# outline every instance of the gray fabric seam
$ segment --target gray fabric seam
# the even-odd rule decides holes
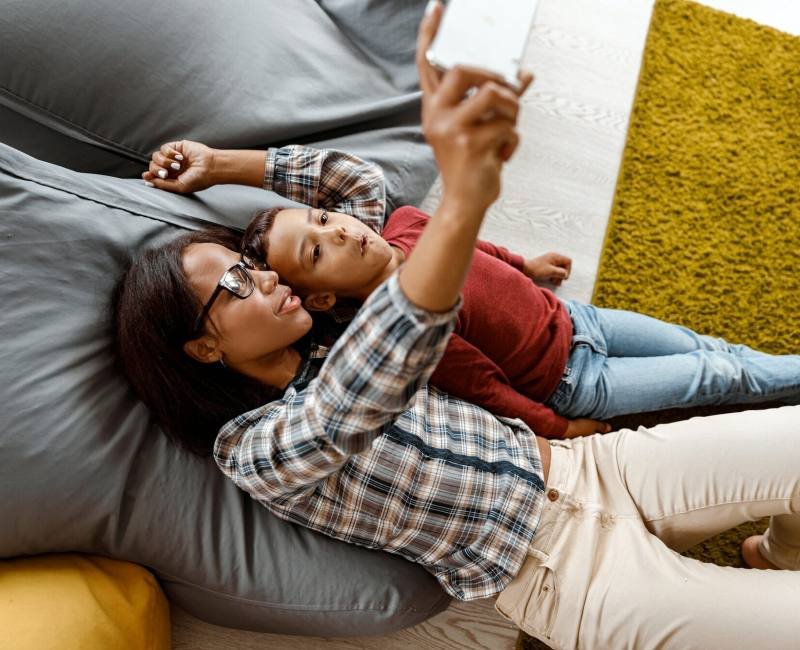
[[[90,201],[112,209],[120,209],[133,215],[152,220],[185,230],[192,230],[188,226],[177,223],[164,216],[157,216],[138,211],[128,206],[126,201],[124,204],[114,203],[108,198],[103,199],[86,195],[60,186],[51,179],[49,183],[8,169],[5,160],[0,159],[0,168],[7,174],[16,178],[39,185],[74,196],[81,199]],[[202,218],[186,214],[178,214],[174,216],[179,218],[192,220],[211,225],[220,225]],[[234,230],[239,230],[226,226],[222,226]]]
[[[322,606],[278,603],[274,603],[246,598],[192,583],[163,572],[153,569],[160,579],[164,580],[212,594],[234,602],[250,604],[254,606],[288,610],[341,612],[356,611],[389,611],[391,607],[365,607],[335,608]],[[442,596],[435,602],[436,606],[445,601],[450,602],[451,596],[442,590]],[[419,611],[412,607],[402,610],[406,612],[412,612]]]
[[[12,98],[48,115],[55,120],[69,126],[91,140],[98,140],[108,145],[111,145],[119,150],[118,153],[126,153],[145,163],[148,159],[146,154],[131,149],[119,143],[80,126],[66,118],[59,115],[19,95],[13,91],[5,87],[0,87],[0,93],[4,93]],[[44,123],[43,126],[49,126]]]

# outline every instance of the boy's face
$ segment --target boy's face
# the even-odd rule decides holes
[[[265,236],[269,267],[273,270],[301,296],[322,292],[332,292],[341,297],[360,297],[359,292],[372,283],[380,275],[392,258],[392,251],[388,243],[371,229],[350,215],[318,209],[299,208],[282,210],[275,216],[272,227]]]

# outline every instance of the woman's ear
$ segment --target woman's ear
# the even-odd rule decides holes
[[[219,348],[215,337],[206,334],[198,338],[187,342],[183,346],[184,352],[193,359],[202,363],[217,363],[222,357],[222,352]]]
[[[336,303],[336,295],[332,292],[323,292],[319,293],[312,293],[303,299],[303,305],[310,311],[326,311],[331,309]]]

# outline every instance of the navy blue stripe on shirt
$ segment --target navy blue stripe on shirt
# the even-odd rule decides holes
[[[413,446],[426,456],[443,461],[448,464],[463,467],[472,467],[482,472],[488,472],[494,474],[506,474],[515,476],[530,484],[540,490],[544,491],[544,484],[541,476],[526,470],[508,461],[490,462],[475,456],[470,456],[454,453],[450,450],[434,447],[427,444],[419,437],[396,426],[392,426],[384,433],[388,438],[400,444]]]

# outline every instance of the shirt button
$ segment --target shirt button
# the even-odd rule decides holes
[[[558,500],[560,495],[558,491],[554,489],[550,489],[547,493],[547,498],[552,502],[554,502]]]

